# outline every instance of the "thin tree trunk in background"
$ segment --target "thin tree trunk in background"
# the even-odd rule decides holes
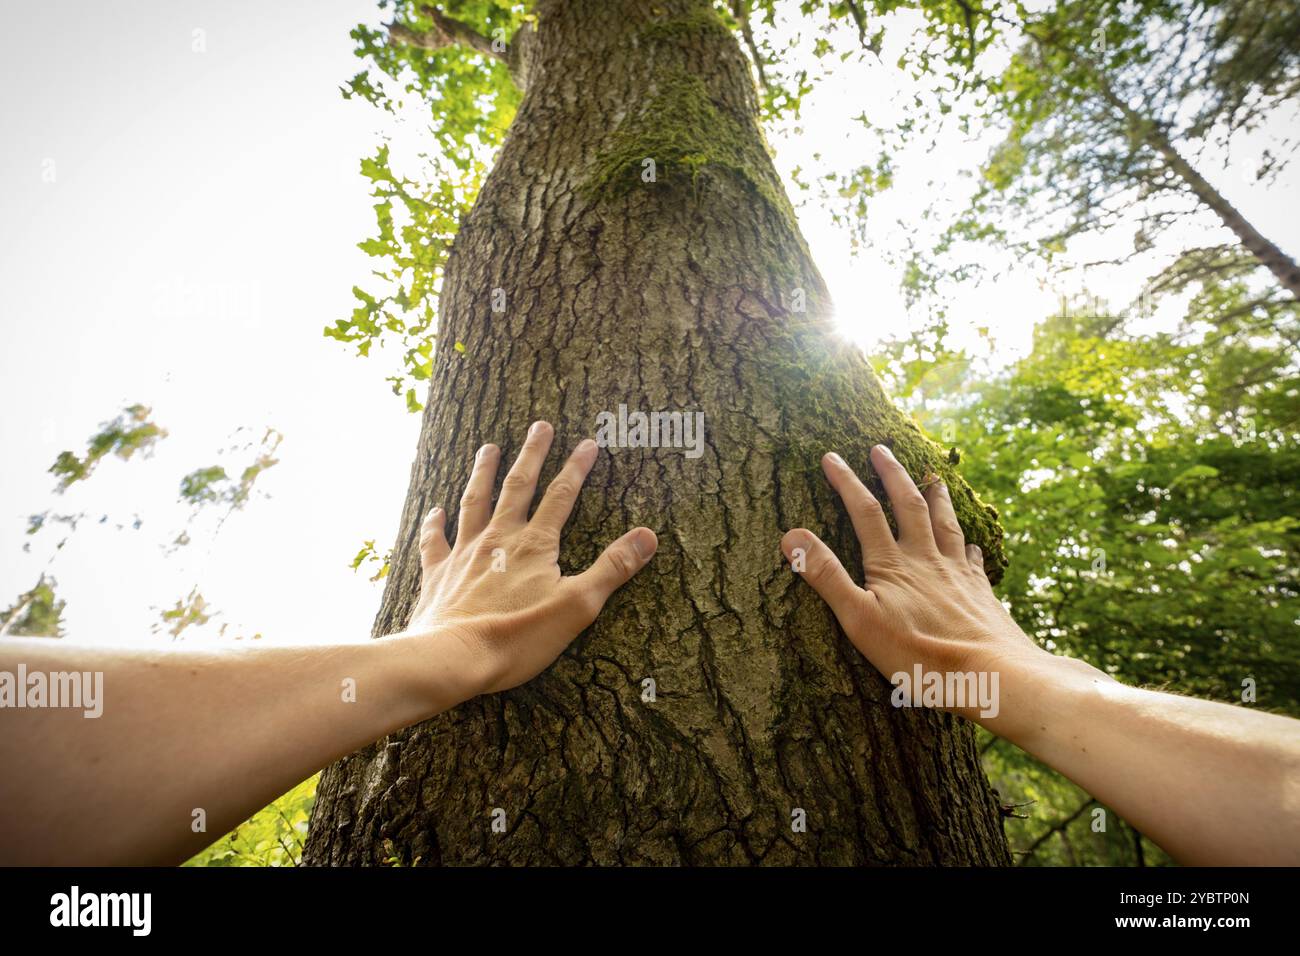
[[[1268,269],[1285,289],[1300,301],[1300,266],[1274,243],[1261,233],[1216,189],[1184,158],[1157,122],[1137,112],[1117,94],[1102,70],[1085,57],[1071,52],[1067,54],[1088,73],[1107,103],[1123,117],[1131,132],[1145,145],[1159,155],[1169,169],[1204,206],[1216,214],[1224,226],[1230,230],[1263,267]],[[1062,49],[1051,40],[1029,32],[1034,40]]]
[[[1300,267],[1275,244],[1258,231],[1231,203],[1188,163],[1167,139],[1157,134],[1153,144],[1170,168],[1188,187],[1201,202],[1218,216],[1220,220],[1279,282],[1295,299],[1300,300]]]
[[[390,856],[424,864],[1008,864],[998,806],[980,766],[970,726],[942,713],[890,707],[889,686],[847,642],[824,603],[786,567],[777,545],[784,530],[801,524],[821,532],[851,568],[861,564],[849,523],[820,475],[820,454],[835,449],[863,472],[869,447],[887,441],[918,478],[929,469],[948,476],[966,530],[998,574],[1003,562],[997,517],[955,476],[946,456],[891,405],[864,359],[829,332],[829,300],[762,143],[749,68],[734,39],[699,1],[556,2],[540,2],[526,96],[496,164],[456,241],[440,302],[440,348],[376,636],[402,629],[418,592],[418,522],[434,504],[455,510],[476,447],[494,440],[512,460],[530,422],[543,417],[556,424],[556,444],[543,483],[604,410],[702,411],[707,425],[700,458],[676,448],[613,448],[603,451],[566,532],[560,561],[567,574],[586,566],[609,540],[641,522],[660,533],[659,553],[550,670],[520,689],[475,700],[350,756],[322,776],[304,859],[308,864],[378,864]],[[657,182],[640,179],[646,157],[656,159]],[[496,289],[505,291],[506,311],[491,310]],[[491,827],[499,808],[507,832]]]

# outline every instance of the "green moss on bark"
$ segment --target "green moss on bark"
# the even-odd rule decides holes
[[[729,30],[711,7],[703,6],[683,16],[654,22],[646,26],[641,32],[642,37],[651,40],[666,40],[689,39],[711,32],[729,34]]]
[[[775,341],[764,364],[771,368],[783,402],[812,408],[812,417],[825,429],[810,439],[796,430],[785,433],[784,442],[802,462],[819,463],[822,455],[833,450],[842,455],[881,503],[893,522],[887,494],[869,462],[869,451],[876,444],[886,444],[921,488],[927,475],[936,476],[947,484],[956,514],[968,542],[980,546],[989,578],[995,584],[1000,581],[1007,565],[998,511],[982,500],[961,476],[956,465],[960,456],[927,436],[909,415],[898,409],[888,397],[872,368],[854,346],[839,345],[806,327],[790,329]]]
[[[598,153],[594,169],[585,182],[589,195],[624,195],[634,188],[697,187],[702,177],[721,174],[737,177],[792,224],[795,215],[773,170],[757,127],[716,106],[701,78],[684,73],[672,73],[658,82],[655,90],[639,110],[625,118]],[[641,177],[647,158],[655,162],[655,182],[645,182]]]

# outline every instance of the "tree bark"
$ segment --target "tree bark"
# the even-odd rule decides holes
[[[402,628],[419,591],[418,524],[433,505],[448,507],[450,532],[475,448],[494,440],[511,460],[531,420],[549,419],[563,453],[596,430],[598,413],[628,410],[705,412],[705,443],[698,459],[675,447],[603,450],[565,534],[560,563],[567,574],[587,566],[610,539],[641,522],[660,533],[659,553],[552,667],[523,688],[476,699],[330,766],[320,784],[304,860],[317,865],[377,864],[394,855],[405,864],[1009,864],[996,801],[982,771],[969,725],[944,713],[892,708],[888,685],[848,643],[825,604],[785,564],[777,544],[788,527],[818,530],[852,568],[861,561],[846,515],[820,475],[821,453],[836,449],[865,476],[868,448],[886,441],[917,478],[931,470],[947,477],[969,539],[980,545],[995,577],[1004,564],[996,513],[975,498],[945,454],[890,403],[863,357],[831,333],[829,299],[764,146],[748,64],[730,32],[698,0],[543,2],[532,34],[527,92],[497,162],[456,239],[440,300],[440,346],[391,571],[375,627],[376,637]],[[645,158],[655,159],[656,181],[642,181]],[[563,455],[555,453],[541,479],[549,482]]]

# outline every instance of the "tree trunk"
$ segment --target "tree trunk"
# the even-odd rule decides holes
[[[392,567],[374,634],[402,629],[419,590],[417,532],[421,517],[436,503],[450,509],[449,533],[475,449],[494,440],[511,461],[531,420],[549,419],[564,452],[597,429],[597,414],[619,410],[704,412],[703,454],[670,447],[603,450],[565,534],[560,563],[567,574],[586,566],[608,541],[640,522],[660,533],[659,553],[548,671],[522,688],[479,698],[330,766],[321,780],[304,859],[310,864],[378,864],[393,855],[406,864],[1008,864],[998,807],[981,768],[970,725],[942,713],[890,707],[889,686],[848,643],[825,604],[787,568],[777,545],[784,530],[801,524],[822,533],[851,568],[861,562],[844,510],[821,477],[820,454],[836,449],[865,476],[870,445],[886,441],[918,478],[928,469],[947,476],[968,537],[983,548],[994,576],[1004,565],[996,513],[979,503],[942,452],[890,403],[864,359],[831,334],[828,297],[763,143],[749,67],[730,32],[697,0],[540,2],[525,98],[493,170],[456,240],[440,301],[440,347]],[[549,481],[563,456],[555,452],[541,481]]]
[[[1161,132],[1152,134],[1152,144],[1175,174],[1184,182],[1197,199],[1218,216],[1223,225],[1231,231],[1260,264],[1269,270],[1283,287],[1300,302],[1300,266],[1275,244],[1256,229],[1231,203],[1188,163]]]
[[[1161,157],[1169,171],[1181,181],[1200,203],[1217,215],[1223,225],[1230,230],[1263,267],[1267,268],[1292,296],[1300,301],[1300,266],[1274,243],[1257,230],[1249,221],[1183,157],[1158,122],[1137,112],[1117,94],[1104,73],[1086,56],[1067,51],[1067,56],[1084,69],[1100,91],[1103,98],[1124,120],[1133,136]],[[1054,41],[1029,32],[1034,40],[1061,49]]]

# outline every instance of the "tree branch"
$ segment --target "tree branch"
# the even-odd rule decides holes
[[[733,0],[732,8],[734,15],[741,27],[741,32],[754,64],[760,84],[765,91],[771,92],[771,88],[765,74],[764,63],[752,32],[749,16],[750,0]]]
[[[422,5],[421,10],[432,19],[433,29],[426,31],[415,30],[406,25],[395,22],[386,25],[389,35],[390,43],[434,51],[453,46],[462,46],[506,64],[516,85],[524,89],[527,76],[527,63],[524,51],[532,32],[530,24],[526,24],[518,30],[511,43],[488,38],[467,24],[448,16],[436,7]]]
[[[465,46],[485,55],[506,61],[506,44],[499,44],[500,49],[495,49],[492,41],[464,23],[447,16],[435,7],[421,7],[433,21],[433,30],[420,32],[398,23],[387,24],[390,38],[402,44],[424,49],[436,50],[455,45]]]
[[[1096,803],[1095,798],[1090,798],[1071,814],[1053,825],[1030,844],[1022,853],[1022,859],[1019,865],[1023,865],[1023,861],[1033,854],[1038,848],[1055,834],[1062,831],[1082,815],[1090,807]]]

